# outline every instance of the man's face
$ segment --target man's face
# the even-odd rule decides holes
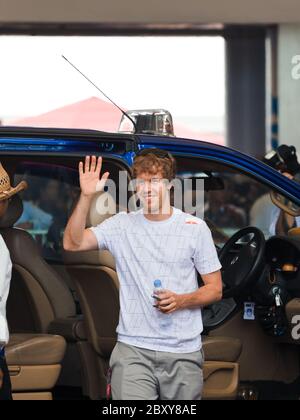
[[[141,201],[142,201],[143,207],[146,213],[156,214],[160,214],[164,212],[165,207],[167,212],[169,209],[169,180],[163,179],[163,175],[159,172],[152,174],[143,172],[138,174],[136,179],[136,183],[137,193]]]
[[[0,217],[4,216],[5,212],[6,213],[8,206],[8,200],[1,200],[0,203]]]

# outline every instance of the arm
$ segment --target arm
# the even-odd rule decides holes
[[[103,190],[106,181],[109,175],[108,171],[99,179],[102,163],[102,158],[99,157],[96,165],[96,158],[94,155],[91,160],[88,155],[85,159],[85,165],[83,171],[83,162],[79,162],[79,170],[81,193],[79,200],[68,222],[64,233],[63,244],[64,249],[68,251],[81,251],[98,249],[97,239],[91,230],[85,228],[87,215],[89,210],[92,199],[95,193]]]
[[[281,209],[276,225],[275,230],[275,234],[280,235],[286,235],[290,229],[294,226],[295,226],[295,218],[286,213],[282,210]],[[294,176],[287,172],[285,172],[282,174],[288,178],[288,179],[293,180]]]
[[[69,220],[64,233],[63,242],[63,246],[65,250],[70,251],[78,251],[98,249],[97,241],[95,236],[90,230],[85,228],[87,215],[90,207],[91,202],[91,198],[85,196],[81,194],[78,202]]]
[[[165,313],[169,313],[181,309],[194,308],[208,305],[222,299],[222,289],[223,289],[221,272],[220,271],[221,265],[219,261],[216,249],[213,241],[211,232],[205,222],[202,222],[197,230],[198,240],[196,241],[195,250],[193,257],[195,267],[200,274],[204,283],[204,286],[191,293],[183,294],[177,294],[170,291],[166,291],[158,295],[162,300],[158,301],[158,308]]]
[[[217,271],[210,274],[202,275],[202,279],[205,285],[194,292],[185,294],[177,294],[170,291],[166,291],[159,294],[160,301],[158,301],[158,309],[165,313],[170,313],[182,309],[187,309],[199,307],[203,306],[207,306],[222,299],[222,288],[223,290],[221,272]]]
[[[295,226],[295,218],[286,213],[282,210],[281,211],[278,220],[276,224],[276,228],[275,231],[277,235],[287,235],[288,231]]]

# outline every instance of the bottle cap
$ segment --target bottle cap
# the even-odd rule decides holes
[[[158,279],[154,281],[154,287],[157,288],[162,287],[162,285],[161,280]]]

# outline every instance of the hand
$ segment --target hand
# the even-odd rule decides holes
[[[85,160],[85,165],[83,171],[83,162],[80,162],[79,165],[80,185],[82,194],[86,196],[91,196],[98,191],[103,191],[106,181],[109,176],[109,172],[105,172],[100,180],[99,178],[102,165],[102,157],[98,157],[97,163],[95,155],[91,157],[86,155]]]
[[[282,172],[283,175],[289,179],[292,180],[294,179],[294,176],[287,172]]]
[[[179,295],[171,291],[167,290],[163,291],[158,294],[159,298],[158,302],[156,306],[160,311],[166,314],[168,314],[183,308],[183,295]]]

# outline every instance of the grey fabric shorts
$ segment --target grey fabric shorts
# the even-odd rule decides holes
[[[118,341],[110,357],[112,400],[201,400],[203,384],[203,375],[202,370],[204,359],[202,350],[190,353],[174,353],[154,351],[136,347],[119,342]]]

